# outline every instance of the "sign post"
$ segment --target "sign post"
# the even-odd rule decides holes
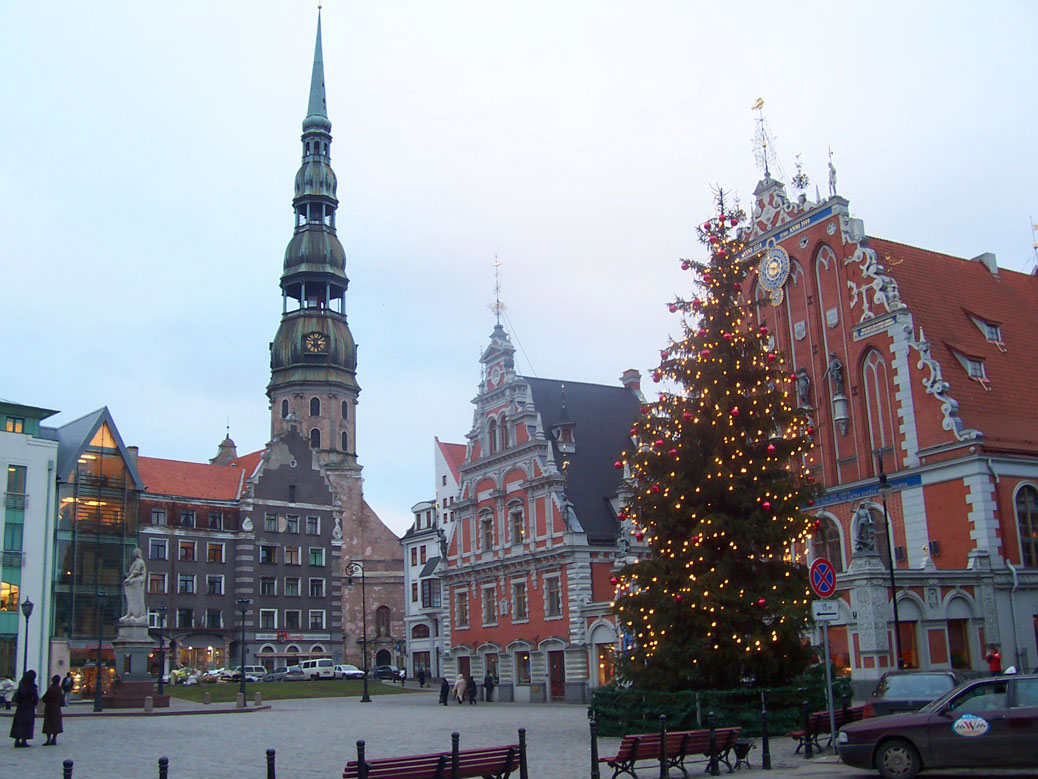
[[[817,600],[812,602],[812,613],[816,621],[822,623],[824,643],[824,656],[826,687],[826,697],[830,723],[830,733],[835,752],[839,750],[835,724],[833,691],[831,677],[828,623],[839,619],[839,603],[835,600]],[[809,577],[811,588],[819,598],[828,598],[835,593],[835,570],[830,561],[825,558],[817,558],[811,565]]]

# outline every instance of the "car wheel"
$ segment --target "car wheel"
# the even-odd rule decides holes
[[[880,748],[876,757],[876,768],[884,779],[911,779],[917,775],[921,768],[921,762],[917,749],[910,743],[902,739],[895,739],[884,743]]]

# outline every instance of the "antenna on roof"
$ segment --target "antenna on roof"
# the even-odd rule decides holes
[[[770,127],[763,115],[764,99],[759,97],[750,110],[758,111],[757,124],[754,140],[754,149],[758,168],[761,169],[766,178],[771,176],[770,167],[775,167],[778,180],[783,180],[785,175],[774,151],[774,137]]]
[[[500,299],[500,287],[499,268],[503,265],[499,262],[497,254],[495,254],[494,270],[495,280],[494,284],[495,302],[488,307],[495,313],[496,320],[496,324],[500,326],[501,320],[501,315],[506,308]]]

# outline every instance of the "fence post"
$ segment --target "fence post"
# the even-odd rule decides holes
[[[451,735],[452,744],[451,767],[451,775],[452,779],[458,779],[460,771],[459,743],[460,739],[460,733],[454,730]]]
[[[519,742],[520,772],[520,779],[528,779],[528,773],[526,751],[526,728],[518,728]]]
[[[168,773],[169,757],[163,756],[158,759],[159,779],[168,779]]]
[[[597,721],[591,720],[589,725],[591,744],[591,779],[601,779],[599,768],[599,761],[597,737]]]
[[[73,769],[74,761],[71,759],[65,759],[63,762],[63,779],[72,779],[73,773]]]
[[[356,743],[357,750],[358,774],[359,779],[367,779],[368,771],[365,756],[365,742],[363,739],[359,739]]]
[[[276,751],[272,748],[266,749],[267,769],[267,779],[276,779],[275,767]]]
[[[804,737],[804,756],[807,760],[813,758],[812,737],[810,729],[810,707],[808,701],[804,700],[802,705],[803,715]]]
[[[710,775],[715,776],[719,776],[718,746],[717,743],[717,736],[715,726],[715,714],[712,710],[708,715],[710,758],[708,768]]]
[[[761,727],[762,755],[761,759],[762,765],[762,769],[767,770],[772,770],[768,731],[768,712],[764,708],[761,713]]]

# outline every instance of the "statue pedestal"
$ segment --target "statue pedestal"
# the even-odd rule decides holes
[[[169,707],[169,695],[158,696],[154,691],[155,681],[148,670],[150,656],[157,650],[149,635],[146,620],[139,622],[120,619],[118,635],[112,642],[115,656],[115,668],[118,679],[110,694],[103,696],[102,703],[105,708],[144,708],[145,698],[151,696],[155,707]]]

